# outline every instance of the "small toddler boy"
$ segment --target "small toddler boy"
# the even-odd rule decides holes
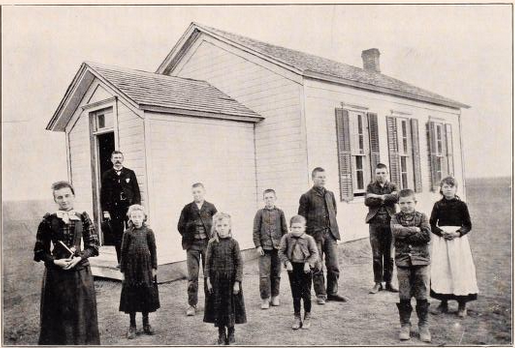
[[[311,316],[311,298],[312,268],[314,268],[318,259],[318,250],[314,238],[305,233],[306,227],[306,221],[304,217],[300,215],[296,215],[291,218],[290,223],[290,232],[282,237],[280,245],[279,255],[280,259],[287,269],[292,293],[294,309],[294,321],[292,327],[293,331],[300,328],[309,329]],[[303,322],[301,319],[301,299],[303,300],[305,313]]]

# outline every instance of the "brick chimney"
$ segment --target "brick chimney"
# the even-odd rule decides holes
[[[372,48],[370,49],[364,50],[361,55],[363,62],[363,69],[369,71],[377,72],[380,73],[380,62],[379,58],[380,54],[379,50],[376,48]]]

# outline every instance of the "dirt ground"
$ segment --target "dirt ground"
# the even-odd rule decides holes
[[[291,331],[292,308],[290,291],[287,276],[283,273],[281,288],[281,306],[265,310],[259,308],[258,274],[256,260],[246,263],[243,287],[249,323],[236,326],[236,340],[240,345],[400,345],[397,336],[399,325],[396,307],[397,295],[385,292],[369,296],[368,290],[372,284],[371,252],[367,239],[340,245],[340,292],[351,299],[349,303],[328,303],[324,306],[313,304],[313,323],[310,330]],[[432,345],[510,345],[512,341],[511,304],[511,256],[510,183],[507,179],[490,182],[482,180],[469,182],[468,199],[474,226],[470,237],[477,270],[480,293],[478,300],[469,304],[469,317],[460,320],[455,313],[457,305],[451,302],[451,313],[443,316],[431,316],[430,321],[433,338]],[[195,317],[185,317],[187,284],[185,280],[160,285],[161,309],[151,315],[151,322],[157,333],[153,336],[139,334],[135,340],[126,340],[125,335],[128,325],[128,316],[118,312],[120,282],[97,279],[96,284],[101,340],[103,345],[211,345],[215,343],[217,332],[214,326],[202,322],[204,298],[200,296],[200,311]],[[39,292],[27,289],[23,283],[11,281],[17,276],[9,271],[11,278],[4,287],[3,345],[37,344],[39,313]],[[33,284],[41,282],[42,269],[32,263],[28,277]],[[422,345],[414,328],[414,337],[405,345]],[[16,253],[16,249],[9,254],[4,251],[3,258]],[[138,328],[141,329],[141,320],[138,316]],[[436,306],[438,302],[431,301],[432,306]],[[412,320],[417,323],[414,314]]]

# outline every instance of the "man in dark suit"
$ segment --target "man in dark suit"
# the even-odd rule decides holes
[[[191,316],[195,315],[198,298],[198,279],[200,267],[200,262],[202,265],[202,269],[205,270],[205,263],[206,251],[208,242],[211,237],[212,221],[213,216],[217,213],[216,206],[204,200],[205,189],[202,183],[196,183],[192,185],[193,202],[185,205],[181,212],[180,218],[178,224],[178,230],[182,237],[182,247],[187,253],[188,285],[187,289],[189,306],[186,312],[187,316]],[[204,277],[204,291],[206,294],[206,281]]]
[[[105,220],[110,220],[117,257],[118,265],[120,261],[120,249],[122,236],[128,220],[127,215],[128,207],[133,204],[141,204],[141,199],[139,187],[135,173],[130,169],[123,167],[124,158],[122,152],[114,150],[111,156],[112,168],[103,173],[101,187],[101,205],[103,212],[103,216]]]
[[[391,283],[393,270],[392,245],[392,234],[390,226],[391,217],[396,213],[397,193],[397,188],[395,184],[388,181],[388,170],[386,164],[378,163],[375,169],[375,181],[368,185],[365,200],[365,205],[370,209],[365,219],[369,226],[370,241],[373,257],[373,264],[374,280],[375,284],[369,292],[371,294],[375,294],[383,289],[382,284],[384,280],[386,290],[392,292],[399,292]]]
[[[314,185],[310,190],[302,195],[299,202],[298,214],[305,217],[307,221],[306,228],[306,232],[314,238],[317,244],[320,259],[313,275],[313,282],[318,304],[324,305],[326,301],[333,301],[344,302],[348,300],[345,297],[338,295],[338,286],[339,272],[337,242],[340,238],[339,230],[336,218],[337,210],[335,197],[333,193],[325,189],[326,174],[323,168],[318,167],[312,170],[312,178]],[[325,287],[324,274],[323,272],[322,261],[324,257],[327,271],[327,290]]]

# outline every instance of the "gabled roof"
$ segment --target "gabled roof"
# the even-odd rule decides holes
[[[462,108],[469,108],[469,106],[417,87],[389,76],[325,58],[296,50],[274,45],[250,38],[195,23],[191,23],[185,34],[193,37],[201,32],[229,42],[241,48],[257,54],[262,57],[278,64],[303,76],[378,92],[449,107],[457,109]],[[176,46],[170,53],[156,71],[162,73],[170,69],[175,57],[179,52],[181,48]],[[188,38],[183,36],[180,42],[188,43]]]
[[[187,111],[195,115],[209,115],[216,117],[256,122],[264,118],[208,83],[204,81],[169,76],[145,71],[112,66],[91,62],[85,62],[81,66],[54,115],[47,126],[47,129],[63,131],[67,121],[72,115],[93,79],[92,75],[108,85],[129,101],[135,106],[143,110],[150,110],[166,112],[180,112]]]

